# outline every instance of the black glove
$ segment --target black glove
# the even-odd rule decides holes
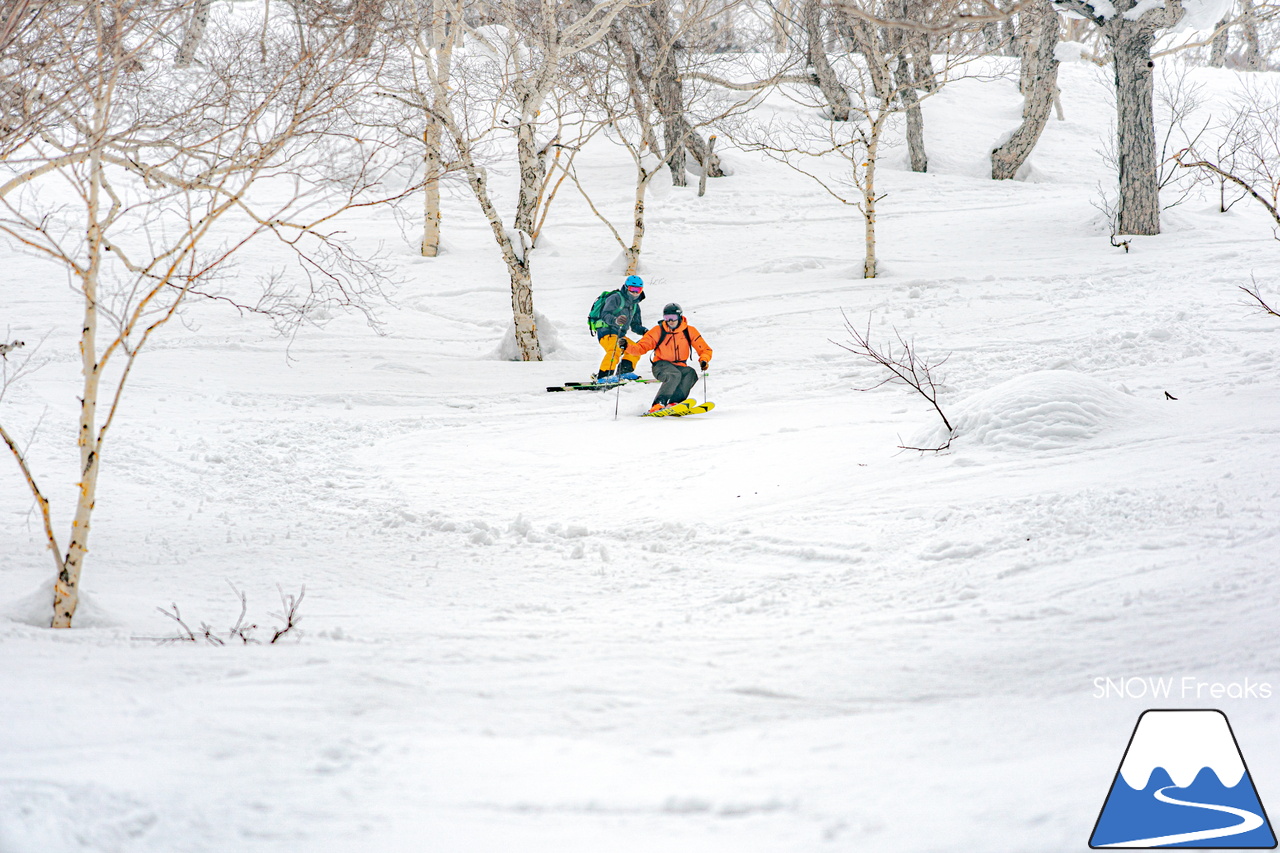
[[[615,318],[614,325],[620,328],[624,328],[627,324],[627,319],[626,315],[619,315]]]
[[[701,370],[705,373],[708,369],[709,364],[708,361],[703,360],[699,362]]]
[[[625,351],[627,349],[629,342],[625,337],[619,337],[618,343],[618,347],[621,351]]]

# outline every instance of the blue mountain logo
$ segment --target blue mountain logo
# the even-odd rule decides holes
[[[1275,849],[1278,844],[1225,714],[1216,710],[1146,710],[1139,718],[1089,841],[1090,848],[1190,848]]]

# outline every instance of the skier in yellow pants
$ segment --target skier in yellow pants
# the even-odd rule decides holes
[[[638,374],[634,373],[634,361],[625,356],[625,346],[636,343],[625,338],[628,329],[638,335],[643,335],[648,331],[641,321],[641,310],[639,304],[644,298],[644,284],[640,276],[632,275],[626,279],[623,287],[611,293],[601,295],[589,316],[589,322],[605,353],[595,380],[599,384],[613,383],[623,379],[639,379]]]

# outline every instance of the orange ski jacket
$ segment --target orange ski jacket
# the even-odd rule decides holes
[[[664,322],[655,323],[637,343],[627,347],[626,355],[634,364],[638,357],[653,350],[653,361],[667,361],[683,366],[695,350],[702,361],[711,361],[712,351],[696,328],[691,325],[682,317],[680,323],[673,332],[668,330]]]

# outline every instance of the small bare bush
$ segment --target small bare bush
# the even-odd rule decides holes
[[[861,331],[842,313],[849,341],[845,342],[831,341],[843,349],[882,368],[889,374],[880,382],[861,391],[873,390],[889,383],[899,383],[910,387],[927,400],[942,420],[947,430],[947,442],[937,447],[922,448],[899,445],[902,449],[939,452],[948,448],[955,435],[955,431],[938,401],[941,381],[934,372],[949,359],[950,353],[935,361],[929,361],[920,355],[913,341],[906,338],[894,327],[894,339],[881,344],[872,343],[869,317],[866,329]]]
[[[225,631],[219,631],[203,620],[194,630],[182,615],[176,602],[168,608],[158,607],[158,611],[176,624],[180,632],[175,636],[146,638],[162,643],[185,642],[204,642],[211,645],[260,644],[264,642],[255,635],[260,626],[246,621],[247,613],[247,596],[243,591],[228,583],[240,604],[239,614],[233,624]],[[296,627],[300,621],[299,608],[305,594],[305,584],[297,595],[287,594],[278,586],[281,604],[281,611],[269,614],[280,623],[271,630],[271,638],[264,643],[273,645]]]

